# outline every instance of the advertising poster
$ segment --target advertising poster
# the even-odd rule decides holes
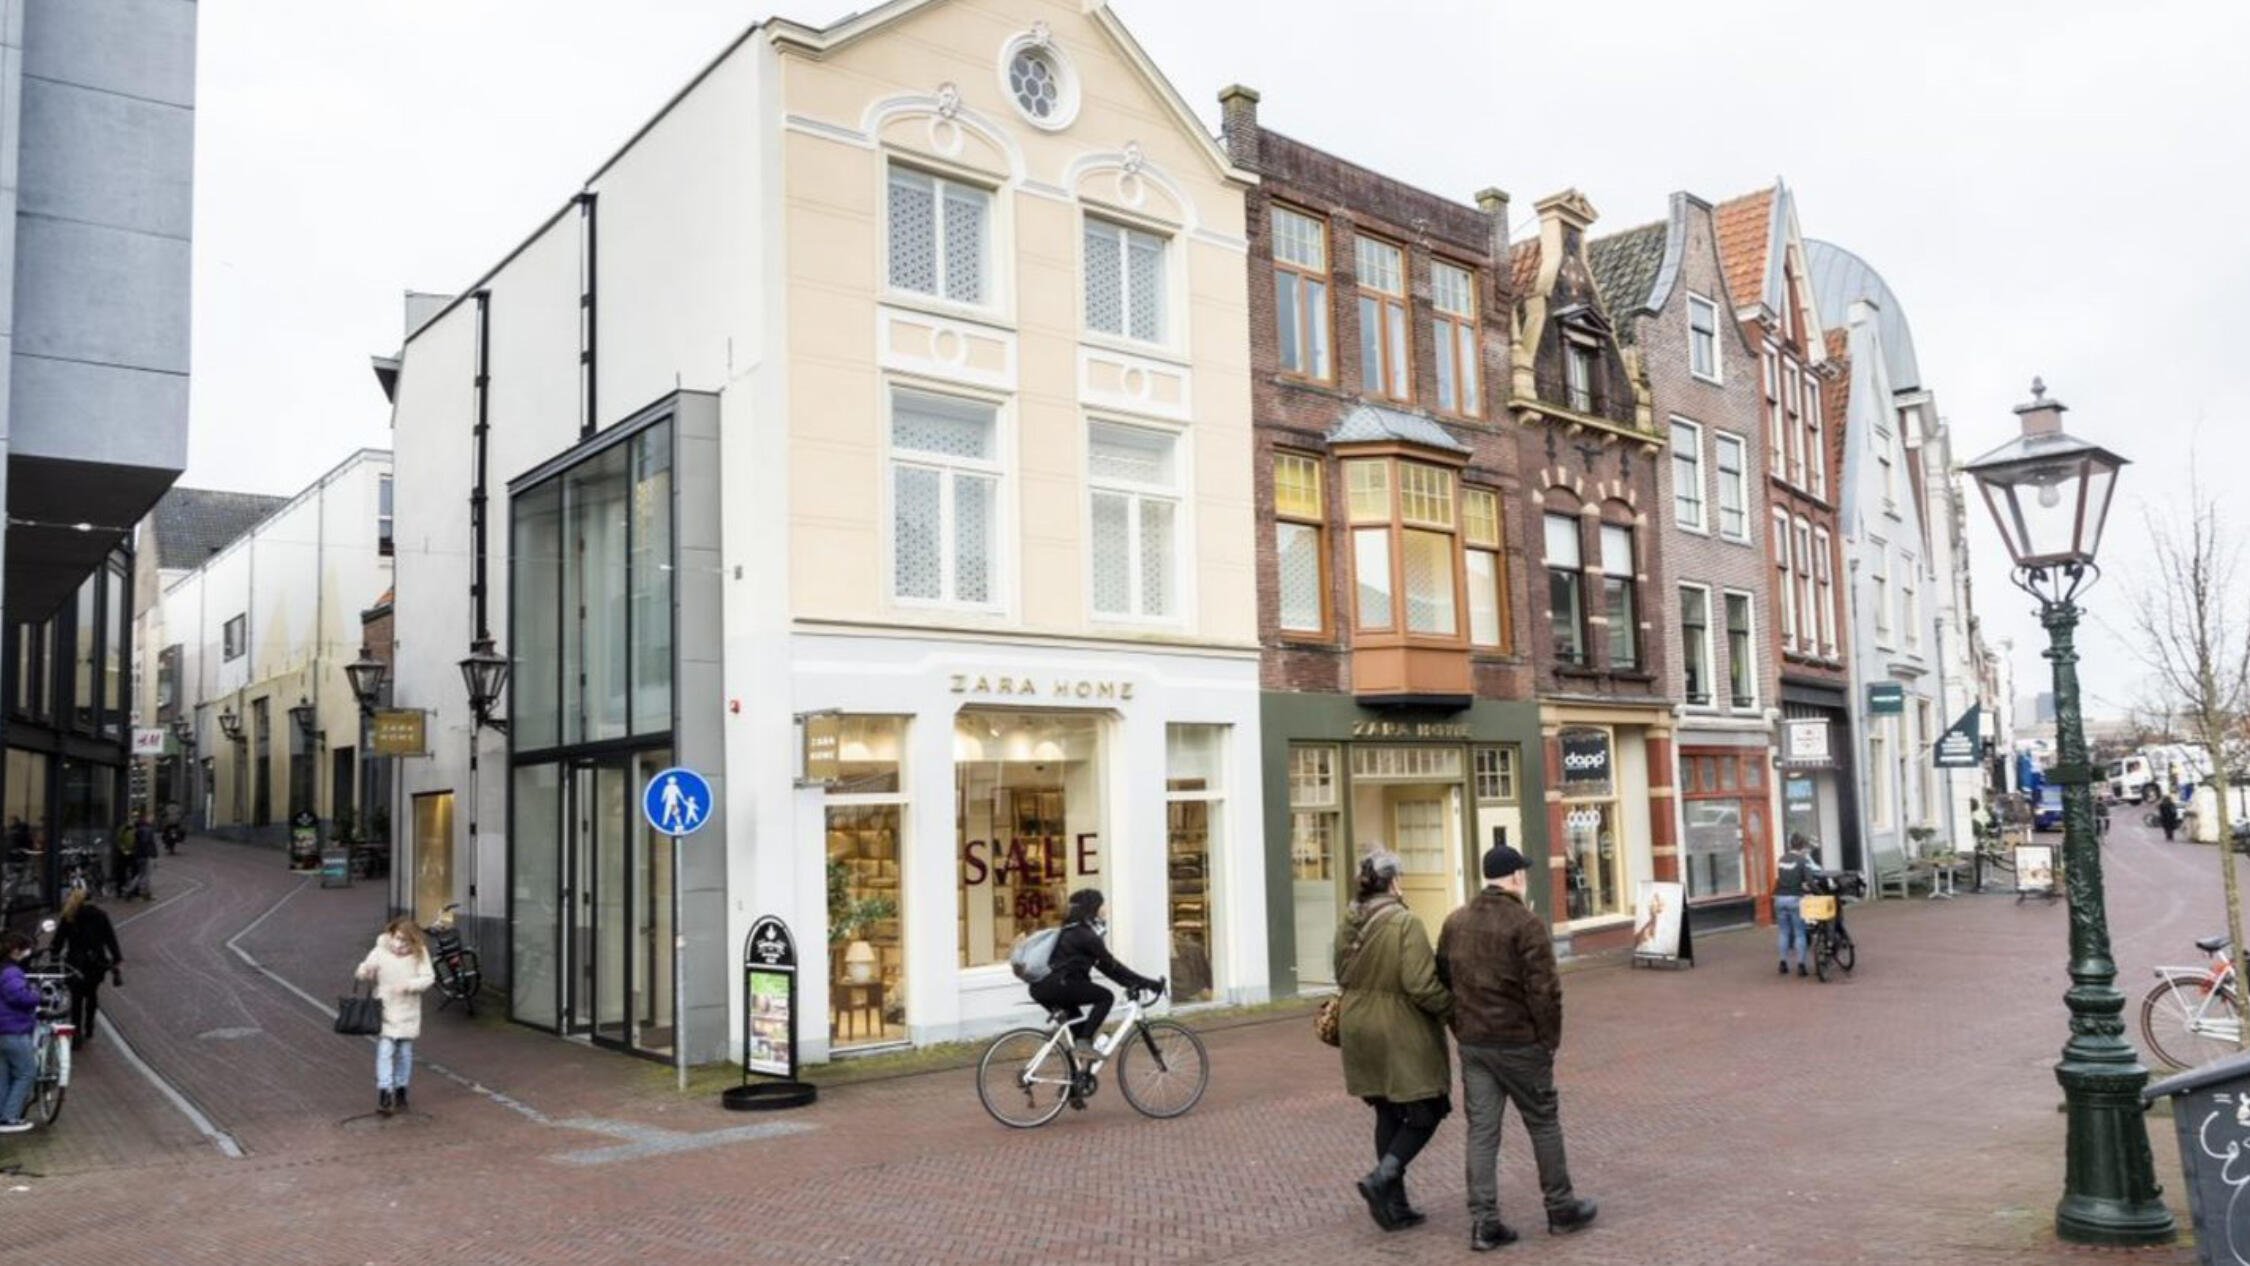
[[[794,1074],[794,1028],[791,1015],[793,972],[764,970],[752,966],[747,971],[747,989],[750,1001],[748,1049],[746,1053],[746,1066],[751,1073],[788,1077]]]
[[[1689,956],[1682,953],[1686,903],[1683,884],[1676,882],[1643,880],[1638,883],[1635,905],[1633,953],[1636,959],[1674,962]]]
[[[2015,849],[2016,862],[2017,892],[2044,895],[2054,892],[2053,849],[2046,845],[2021,845]]]
[[[320,847],[318,819],[308,810],[301,810],[292,820],[290,835],[290,865],[293,870],[312,870],[318,868]]]

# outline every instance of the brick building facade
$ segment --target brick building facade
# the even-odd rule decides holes
[[[1767,519],[1761,530],[1768,556],[1769,647],[1780,666],[1782,833],[1807,835],[1825,867],[1859,869],[1864,866],[1851,754],[1855,749],[1850,692],[1850,634],[1843,604],[1848,575],[1843,565],[1838,509],[1843,469],[1839,380],[1844,366],[1831,356],[1813,292],[1793,196],[1778,180],[1773,186],[1720,204],[1716,210],[1717,239],[1730,293],[1746,337],[1759,351],[1760,410],[1767,469]]]
[[[1259,614],[1272,973],[1277,992],[1331,983],[1332,938],[1359,855],[1378,843],[1400,852],[1408,903],[1432,929],[1477,887],[1481,852],[1503,837],[1545,867],[1546,823],[1522,808],[1540,795],[1539,728],[1527,644],[1522,481],[1506,415],[1510,299],[1500,261],[1506,245],[1506,195],[1489,190],[1475,207],[1442,198],[1258,126],[1256,93],[1238,86],[1222,93],[1229,158],[1261,178],[1247,202]]]
[[[1770,618],[1764,533],[1767,501],[1759,350],[1730,315],[1738,306],[1727,286],[1711,205],[1687,193],[1674,193],[1664,220],[1592,241],[1588,252],[1621,344],[1636,349],[1649,387],[1653,419],[1667,434],[1670,460],[1660,465],[1656,534],[1671,583],[1661,591],[1657,635],[1667,650],[1663,694],[1681,704],[1676,775],[1682,883],[1699,927],[1769,918],[1778,794],[1771,761],[1779,694],[1779,663],[1764,640]]]
[[[1547,768],[1553,772],[1544,815],[1559,863],[1547,872],[1559,940],[1580,951],[1623,945],[1630,937],[1639,880],[1676,880],[1679,869],[1673,789],[1674,714],[1665,687],[1670,651],[1656,632],[1667,580],[1657,510],[1667,441],[1656,425],[1636,349],[1621,344],[1602,302],[1586,252],[1586,233],[1597,213],[1580,193],[1569,191],[1540,201],[1538,237],[1511,249],[1512,319],[1509,394],[1528,492],[1526,539],[1538,542],[1542,580],[1534,600],[1532,655]]]

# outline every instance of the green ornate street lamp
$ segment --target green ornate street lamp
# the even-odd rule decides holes
[[[2160,1200],[2140,1093],[2149,1075],[2124,1037],[2123,994],[2116,989],[2076,667],[2077,596],[2100,575],[2094,559],[2123,458],[2061,431],[2062,403],[2045,398],[2044,384],[2034,379],[2032,401],[2016,408],[2023,434],[1964,467],[1980,487],[2015,564],[2015,583],[2039,602],[2053,669],[2058,761],[2047,779],[2063,788],[2063,875],[2069,902],[2071,987],[2066,993],[2071,1033],[2055,1070],[2068,1110],[2065,1187],[2056,1215],[2057,1234],[2067,1241],[2107,1245],[2168,1243],[2177,1234],[2173,1216]]]

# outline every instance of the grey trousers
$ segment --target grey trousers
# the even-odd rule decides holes
[[[1467,1197],[1472,1219],[1498,1219],[1498,1157],[1505,1106],[1513,1101],[1532,1140],[1545,1206],[1549,1212],[1568,1207],[1574,1200],[1560,1124],[1558,1097],[1553,1084],[1553,1053],[1538,1045],[1500,1047],[1460,1044],[1467,1117]]]

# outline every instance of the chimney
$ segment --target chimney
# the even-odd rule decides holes
[[[1585,196],[1573,188],[1538,201],[1535,206],[1540,218],[1540,241],[1543,258],[1561,260],[1578,254],[1582,247],[1585,231],[1598,217],[1598,213]]]
[[[1488,218],[1488,249],[1501,273],[1505,275],[1508,268],[1510,194],[1496,187],[1488,187],[1475,194],[1476,203]]]
[[[1258,169],[1259,157],[1258,93],[1247,86],[1236,84],[1224,88],[1218,96],[1222,106],[1222,137],[1230,158],[1237,166],[1254,171]]]

